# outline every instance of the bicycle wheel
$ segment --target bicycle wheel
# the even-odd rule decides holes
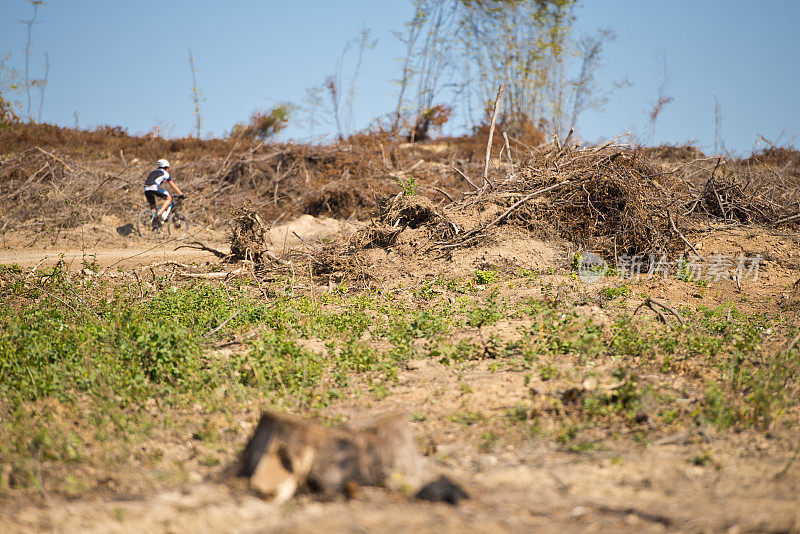
[[[170,225],[177,236],[178,235],[191,235],[191,233],[194,228],[194,224],[187,214],[181,211],[176,211],[170,218]]]
[[[150,238],[157,237],[162,225],[153,225],[153,210],[145,209],[138,214],[136,221],[136,231],[141,237]]]

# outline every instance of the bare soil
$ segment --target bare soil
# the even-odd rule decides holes
[[[218,471],[193,464],[186,481],[146,488],[125,497],[107,489],[75,500],[61,497],[4,499],[0,516],[6,532],[55,531],[63,532],[194,531],[310,531],[322,525],[329,531],[447,531],[468,529],[479,532],[538,530],[545,531],[796,531],[800,526],[800,468],[794,466],[783,476],[776,476],[790,460],[797,438],[796,431],[778,429],[772,432],[718,433],[713,428],[676,426],[646,445],[636,445],[611,431],[596,450],[577,455],[538,437],[513,439],[498,450],[484,451],[476,446],[482,436],[448,418],[455,412],[477,412],[486,418],[499,417],[517,403],[530,399],[533,391],[542,398],[556,397],[575,383],[567,378],[525,383],[523,371],[493,368],[489,360],[455,368],[430,360],[409,361],[389,395],[381,400],[361,397],[335,402],[321,414],[328,419],[359,420],[390,411],[425,415],[413,425],[418,442],[427,451],[430,473],[446,472],[462,483],[472,498],[458,507],[418,502],[378,489],[363,488],[356,499],[321,502],[306,494],[279,508],[239,488],[216,480]],[[642,281],[634,290],[678,304],[711,305],[732,301],[748,310],[782,313],[796,279],[800,246],[796,236],[774,236],[764,231],[735,229],[716,232],[698,246],[719,253],[759,252],[768,256],[757,281],[743,281],[741,293],[732,281],[713,283],[699,293],[696,285],[676,280]],[[562,247],[519,237],[457,254],[450,260],[430,263],[405,257],[400,252],[375,250],[375,264],[390,285],[397,275],[411,283],[439,273],[466,273],[484,265],[515,265],[542,270],[559,268],[570,259]],[[117,248],[109,248],[110,236],[103,248],[82,249],[3,250],[0,262],[33,266],[45,258],[80,262],[84,254],[93,255],[101,265],[140,266],[169,259],[181,262],[212,262],[216,258],[207,252],[186,250],[173,252],[174,243],[161,243],[155,248],[137,238],[117,238]],[[303,244],[299,237],[310,243],[339,230],[340,223],[304,218],[299,224],[274,227],[272,251]],[[230,458],[241,448],[259,413],[255,410],[237,415],[243,421],[235,439],[226,445],[225,456]],[[170,457],[192,464],[196,446],[170,438],[159,446],[170,450]],[[501,322],[482,333],[506,337],[523,324]],[[679,379],[663,384],[677,395],[685,394],[686,384]],[[523,298],[536,290],[504,290]],[[586,313],[597,319],[603,311],[586,306]],[[696,466],[690,459],[703,455],[711,460]],[[609,361],[592,370],[601,373],[612,365]],[[662,375],[642,378],[663,382]],[[460,385],[469,384],[469,394]]]
[[[724,431],[683,418],[672,424],[655,423],[658,414],[650,413],[643,425],[649,438],[638,442],[629,427],[612,424],[592,431],[593,449],[578,452],[542,435],[554,431],[559,418],[543,416],[539,434],[510,429],[504,415],[517,404],[530,402],[542,408],[571,388],[604,387],[616,362],[580,360],[568,355],[549,363],[562,372],[549,379],[485,359],[451,366],[429,358],[407,362],[386,396],[361,395],[336,400],[313,416],[330,421],[357,421],[394,410],[410,414],[416,439],[431,474],[446,473],[462,484],[471,498],[458,506],[418,502],[406,494],[364,487],[352,499],[338,498],[324,502],[306,493],[279,507],[257,498],[241,486],[219,478],[223,467],[200,465],[204,445],[192,441],[189,433],[166,432],[140,445],[145,452],[158,448],[165,452],[164,462],[181,462],[186,478],[156,481],[124,469],[93,483],[92,490],[74,497],[0,490],[0,524],[2,532],[184,532],[431,531],[518,532],[522,531],[751,532],[800,532],[800,461],[794,463],[800,443],[796,410],[774,428]],[[576,310],[602,325],[615,313],[632,312],[648,295],[679,307],[717,306],[731,303],[744,314],[767,313],[797,326],[800,309],[800,238],[795,228],[717,224],[693,231],[692,242],[701,254],[762,257],[757,279],[711,281],[704,285],[672,278],[631,281],[613,276],[589,286],[569,273],[574,254],[582,248],[559,235],[547,235],[512,225],[502,226],[491,239],[444,254],[424,249],[431,242],[427,228],[407,228],[391,246],[367,248],[360,255],[373,287],[413,288],[432,278],[467,276],[479,269],[493,269],[508,274],[500,295],[520,300],[542,296],[545,284],[560,288],[578,303]],[[119,234],[116,229],[129,221],[121,211],[70,228],[28,229],[19,226],[3,234],[0,264],[29,268],[64,260],[76,271],[88,260],[113,273],[166,261],[208,266],[220,264],[211,252],[181,247],[195,240],[227,253],[229,231],[203,207],[206,226],[189,239],[152,241]],[[269,250],[279,258],[295,251],[314,251],[334,239],[346,240],[369,222],[350,219],[354,198],[336,208],[330,188],[325,199],[312,199],[318,213],[341,217],[336,219],[293,212],[271,228]],[[699,371],[673,375],[646,372],[638,378],[690,407],[701,394],[705,379]],[[258,419],[260,406],[233,415],[237,423],[215,453],[227,464],[239,453]],[[458,332],[455,338],[513,338],[518,329],[536,326],[522,318]],[[603,288],[629,284],[633,293],[615,309],[601,308],[598,295]],[[538,287],[516,284],[513,273],[523,268],[540,274]],[[693,150],[660,153],[666,162],[697,159]],[[476,414],[485,424],[464,424],[452,418],[459,413]],[[218,414],[199,411],[180,416],[212,421]],[[480,223],[492,220],[501,208],[479,214]],[[467,188],[448,177],[448,192]],[[231,178],[231,190],[241,187],[234,180],[249,175],[243,170]],[[497,444],[486,443],[488,432],[504,436]],[[308,348],[324,350],[324,340],[308,342]],[[472,215],[452,219],[462,229]],[[431,196],[438,202],[445,198],[435,191]],[[217,351],[222,358],[236,348]],[[298,199],[285,198],[281,209]],[[413,159],[400,151],[400,160]]]

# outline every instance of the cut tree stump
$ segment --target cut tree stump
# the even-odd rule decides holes
[[[358,485],[383,486],[401,485],[407,490],[418,486],[421,468],[421,457],[412,438],[407,418],[398,414],[382,416],[365,425],[332,428],[284,414],[264,412],[258,426],[239,459],[236,475],[248,478],[250,488],[264,498],[280,503],[290,499],[300,487],[324,494],[347,493]]]

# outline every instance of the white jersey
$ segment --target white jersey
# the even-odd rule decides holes
[[[170,175],[164,168],[154,169],[146,178],[144,190],[147,191],[158,191],[162,189],[161,184],[166,181],[170,181],[171,179]]]

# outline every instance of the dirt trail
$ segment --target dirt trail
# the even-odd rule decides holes
[[[93,245],[83,246],[74,242],[80,238],[79,231],[73,231],[76,235],[67,235],[60,238],[60,242],[43,247],[25,247],[23,243],[30,240],[27,236],[13,241],[0,251],[0,265],[16,264],[24,268],[34,267],[40,263],[44,266],[53,265],[61,259],[74,268],[81,265],[82,261],[95,262],[102,268],[114,267],[125,268],[152,264],[161,261],[173,260],[183,263],[203,263],[216,260],[216,256],[209,252],[182,246],[192,239],[181,238],[149,241],[138,237],[117,235],[110,227],[92,227],[91,231],[101,236]],[[272,228],[269,233],[274,253],[281,253],[286,249],[318,241],[334,234],[350,232],[353,224],[328,218],[320,218],[304,215],[295,220]],[[224,232],[207,230],[194,236],[210,247],[226,253],[229,249]]]
[[[114,266],[122,268],[150,264],[161,261],[172,260],[184,263],[212,261],[216,257],[211,253],[199,250],[188,249],[174,250],[181,243],[171,242],[164,242],[149,246],[145,245],[126,248],[88,248],[84,250],[0,250],[0,264],[10,265],[16,264],[24,268],[32,267],[42,262],[43,266],[52,265],[62,259],[70,265],[79,266],[83,260],[90,262],[95,261],[103,268]]]

